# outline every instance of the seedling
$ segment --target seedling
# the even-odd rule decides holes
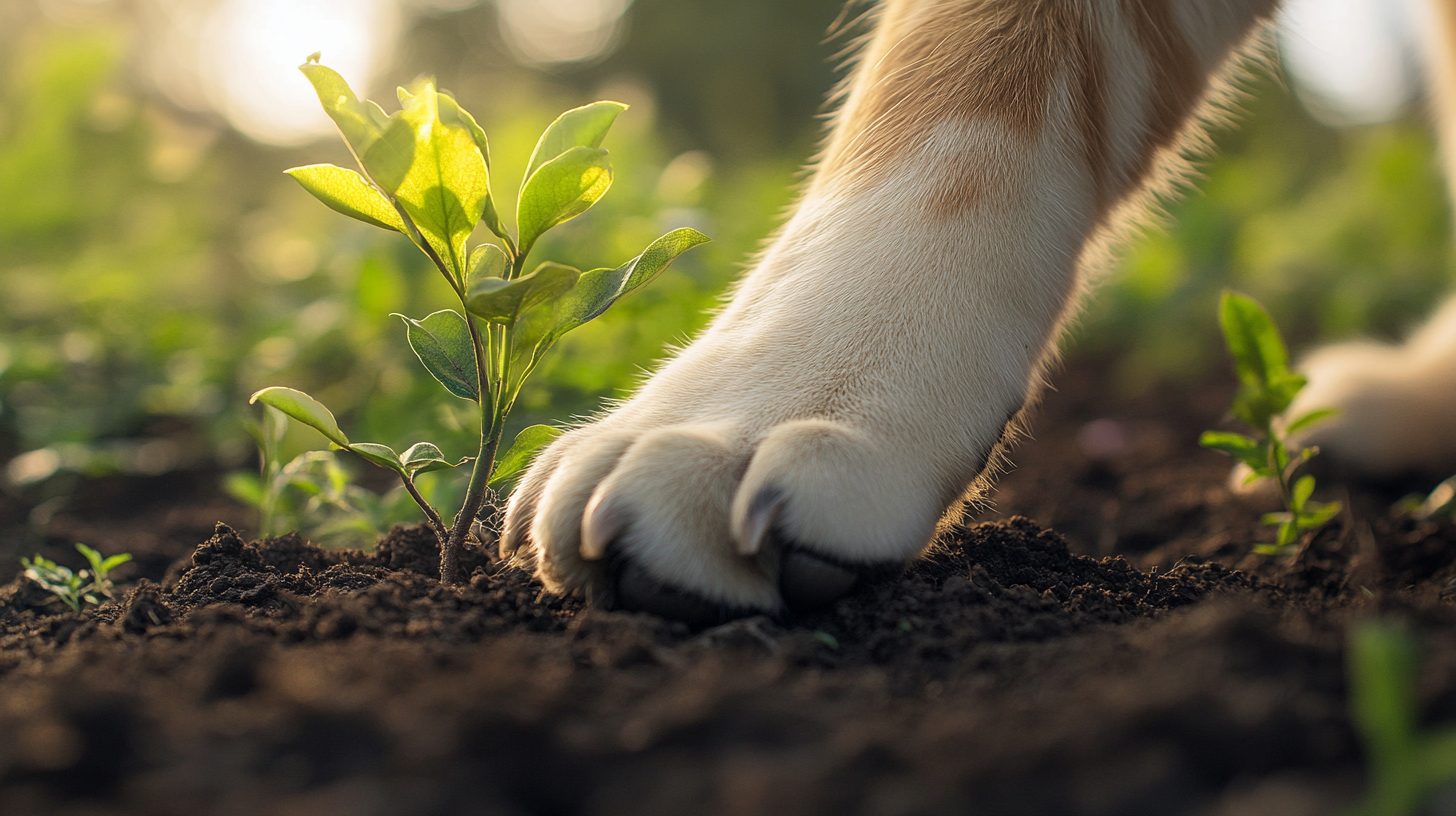
[[[1307,382],[1305,377],[1289,370],[1286,346],[1272,318],[1260,304],[1246,296],[1225,289],[1220,302],[1220,326],[1241,385],[1232,405],[1232,414],[1254,431],[1254,436],[1222,431],[1204,431],[1199,444],[1229,454],[1250,468],[1246,483],[1262,478],[1271,479],[1277,487],[1285,510],[1263,515],[1263,524],[1278,527],[1275,543],[1255,545],[1254,552],[1267,555],[1292,554],[1299,539],[1306,532],[1320,528],[1340,511],[1340,503],[1310,501],[1317,482],[1311,474],[1293,478],[1298,468],[1318,453],[1318,447],[1302,447],[1291,442],[1291,437],[1338,413],[1332,409],[1315,410],[1287,422],[1283,414]]]
[[[1419,663],[1416,639],[1396,625],[1370,620],[1352,629],[1349,637],[1347,667],[1349,677],[1351,717],[1365,745],[1370,782],[1363,801],[1349,812],[1349,816],[1403,816],[1420,812],[1433,793],[1456,782],[1456,726],[1420,730],[1415,689]]]
[[[76,612],[80,611],[84,604],[99,605],[103,598],[112,599],[114,586],[109,578],[110,571],[132,559],[131,554],[123,553],[104,558],[95,550],[78,542],[75,547],[88,561],[90,568],[74,572],[70,569],[37,555],[32,559],[21,558],[25,576],[36,582]]]
[[[432,263],[461,304],[461,310],[447,309],[416,319],[401,314],[409,344],[426,369],[453,396],[477,403],[480,417],[480,442],[476,455],[451,462],[436,445],[423,441],[400,453],[382,444],[350,441],[326,406],[301,391],[280,387],[265,388],[251,397],[319,430],[332,444],[394,472],[424,513],[441,545],[441,582],[455,583],[459,552],[481,508],[487,488],[508,485],[560,431],[542,424],[525,429],[496,463],[505,421],[525,380],[559,337],[601,315],[617,300],[651,281],[683,252],[709,239],[691,228],[668,232],[622,266],[586,271],[547,261],[526,272],[527,259],[542,234],[586,211],[605,194],[614,179],[608,151],[599,146],[625,105],[605,100],[565,112],[550,125],[537,142],[518,193],[515,232],[504,225],[492,194],[488,139],[472,115],[430,80],[397,92],[401,110],[389,115],[376,103],[359,100],[339,74],[320,64],[315,53],[301,67],[358,163],[359,171],[326,164],[294,168],[286,172],[328,207],[369,224],[404,234]],[[414,481],[420,473],[458,467],[474,461],[463,505],[449,524],[420,493]],[[468,239],[481,223],[495,239],[472,247]]]

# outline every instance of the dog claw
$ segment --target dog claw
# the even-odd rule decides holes
[[[685,623],[694,630],[720,624],[738,616],[723,606],[695,594],[669,586],[659,581],[638,565],[628,562],[622,565],[616,577],[615,603],[619,608],[629,611],[645,612]]]
[[[758,492],[750,502],[741,535],[738,539],[736,548],[738,555],[746,557],[757,555],[772,532],[785,500],[782,492],[776,488],[768,487]]]
[[[593,497],[586,508],[583,516],[579,551],[582,558],[589,561],[599,560],[605,556],[608,546],[626,529],[626,522],[621,513],[599,495]]]
[[[858,581],[859,576],[855,571],[833,563],[803,550],[791,547],[783,553],[780,568],[780,591],[786,605],[792,610],[798,612],[812,611],[826,607],[852,590]]]

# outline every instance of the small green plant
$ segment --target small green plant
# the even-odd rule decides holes
[[[132,559],[131,554],[123,553],[104,558],[96,550],[78,542],[75,547],[88,561],[90,568],[74,572],[70,569],[37,555],[32,559],[21,558],[25,576],[36,582],[74,611],[79,612],[84,604],[99,605],[103,598],[110,599],[114,588],[108,575],[112,570]]]
[[[496,463],[505,421],[525,380],[559,337],[604,313],[617,300],[653,280],[681,253],[709,240],[693,229],[676,229],[653,242],[641,254],[618,267],[583,271],[548,260],[526,273],[527,260],[538,239],[550,229],[585,212],[607,192],[614,175],[607,151],[599,146],[625,105],[604,100],[565,112],[546,129],[536,145],[518,193],[514,234],[503,224],[492,196],[488,139],[474,118],[430,80],[397,92],[401,110],[389,115],[376,103],[359,100],[339,74],[321,64],[314,53],[301,67],[358,163],[359,171],[326,164],[294,168],[286,172],[328,207],[374,226],[403,233],[431,262],[459,301],[461,310],[446,309],[418,319],[402,315],[409,344],[426,369],[454,396],[478,404],[481,440],[475,455],[451,462],[436,445],[423,441],[400,453],[382,444],[350,441],[328,408],[301,391],[280,387],[265,388],[251,397],[318,430],[334,445],[394,472],[427,518],[441,545],[441,582],[455,582],[459,552],[483,504],[487,488],[507,486],[560,431],[542,424],[525,429]],[[415,477],[426,472],[458,467],[474,461],[462,508],[449,524],[418,490]],[[467,241],[480,223],[496,240],[472,246]]]
[[[1349,816],[1403,816],[1420,812],[1433,793],[1456,782],[1456,727],[1419,729],[1416,689],[1420,650],[1413,636],[1398,626],[1382,621],[1367,621],[1350,630],[1347,655],[1351,717],[1364,743],[1369,771],[1369,785],[1363,801],[1348,812]]]
[[[1220,326],[1241,385],[1232,405],[1232,414],[1254,431],[1254,436],[1222,431],[1204,431],[1199,444],[1228,454],[1249,467],[1247,482],[1268,477],[1277,487],[1285,510],[1264,515],[1262,523],[1278,527],[1275,543],[1256,545],[1256,553],[1271,555],[1291,554],[1302,534],[1320,528],[1340,511],[1340,503],[1310,501],[1317,482],[1311,474],[1294,478],[1298,468],[1318,453],[1317,447],[1301,447],[1290,442],[1292,436],[1337,413],[1332,409],[1318,409],[1286,422],[1284,413],[1308,381],[1301,375],[1289,370],[1287,348],[1272,318],[1258,302],[1247,296],[1225,289],[1220,302]]]

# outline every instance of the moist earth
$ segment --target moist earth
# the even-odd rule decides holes
[[[792,618],[754,617],[699,631],[646,615],[596,610],[545,592],[528,572],[473,549],[462,560],[468,583],[448,590],[436,582],[437,547],[425,527],[396,528],[372,551],[323,551],[294,535],[253,542],[240,533],[249,517],[207,491],[212,480],[89,483],[59,510],[14,497],[0,501],[0,578],[32,549],[64,560],[71,541],[138,553],[113,603],[71,614],[19,575],[0,589],[0,813],[11,814],[1190,814],[1325,814],[1354,802],[1365,786],[1365,756],[1348,712],[1344,649],[1350,625],[1377,616],[1402,622],[1424,637],[1421,710],[1430,724],[1456,720],[1456,528],[1448,521],[1417,521],[1391,508],[1398,491],[1325,476],[1321,498],[1340,498],[1347,509],[1293,560],[1252,555],[1271,497],[1229,491],[1227,459],[1196,448],[1197,431],[1219,424],[1230,383],[1159,389],[1130,402],[1105,396],[1094,369],[1070,372],[1039,412],[1036,440],[1021,444],[990,508],[953,526],[925,559],[819,613]]]

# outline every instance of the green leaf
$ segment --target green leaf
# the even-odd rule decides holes
[[[1401,754],[1408,748],[1417,731],[1415,687],[1418,661],[1418,647],[1414,638],[1396,626],[1378,621],[1368,621],[1357,626],[1350,632],[1347,654],[1350,683],[1350,709],[1353,720],[1370,749],[1387,757]]]
[[[1285,433],[1292,436],[1340,413],[1339,409],[1329,408],[1312,411],[1294,420],[1289,424]]]
[[[1291,522],[1296,517],[1292,513],[1285,511],[1266,513],[1261,515],[1261,524],[1268,526],[1282,525]]]
[[[233,471],[224,476],[222,484],[223,490],[230,496],[252,507],[261,509],[267,498],[267,491],[262,481],[256,473],[247,471]]]
[[[537,168],[524,184],[517,206],[517,222],[519,234],[519,254],[526,255],[543,232],[584,212],[605,194],[612,182],[613,175],[607,150],[589,147],[574,147]]]
[[[476,282],[467,294],[466,307],[471,313],[492,322],[513,326],[521,314],[540,304],[554,300],[571,289],[581,276],[580,270],[549,262],[542,264],[533,272],[511,281],[494,278],[485,278]]]
[[[1286,550],[1296,543],[1300,532],[1296,521],[1291,520],[1280,525],[1278,532],[1276,543],[1276,547],[1281,551]]]
[[[409,447],[401,457],[404,465],[412,475],[457,467],[471,461],[471,457],[467,457],[453,464],[444,458],[443,454],[436,445],[426,442],[422,442]]]
[[[96,568],[98,576],[103,577],[112,570],[121,565],[129,562],[133,560],[133,556],[128,553],[121,553],[109,557],[102,561]]]
[[[658,238],[636,257],[616,269],[595,269],[582,274],[576,285],[557,302],[554,317],[554,323],[547,338],[547,346],[566,333],[598,317],[619,299],[656,278],[680,255],[687,250],[712,240],[699,232],[689,228],[680,228]]]
[[[490,153],[487,135],[479,125],[473,115],[463,109],[449,92],[440,90],[438,102],[440,119],[447,124],[464,127],[470,134],[482,156],[488,171],[490,163]]]
[[[487,196],[481,220],[491,232],[503,240],[509,246],[514,247],[515,243],[501,220],[496,207],[493,196]]]
[[[1227,345],[1233,357],[1238,375],[1249,386],[1264,390],[1287,374],[1288,357],[1286,348],[1272,319],[1266,310],[1252,298],[1229,290],[1223,290],[1220,306],[1220,324]]]
[[[609,129],[619,114],[627,109],[627,105],[612,101],[598,101],[563,113],[543,132],[530,158],[525,175],[527,179],[541,166],[574,147],[599,147]]]
[[[347,448],[351,443],[340,429],[333,414],[323,405],[305,393],[287,387],[269,387],[254,393],[249,400],[250,404],[260,402],[275,408],[318,431],[335,444]]]
[[[511,267],[511,260],[501,248],[492,244],[481,244],[471,251],[467,272],[464,283],[467,292],[479,281],[489,278],[504,279]]]
[[[475,360],[475,349],[465,317],[452,310],[441,310],[418,321],[396,313],[406,324],[409,344],[425,367],[450,393],[462,398],[478,401],[480,392],[478,372]]]
[[[1222,452],[1234,457],[1248,466],[1260,475],[1269,475],[1268,459],[1268,453],[1266,445],[1253,438],[1237,433],[1214,431],[1205,431],[1198,440],[1201,446]]]
[[[413,146],[410,165],[394,186],[380,179],[366,159],[365,164],[380,185],[394,196],[456,278],[463,279],[466,262],[465,242],[482,216],[489,191],[489,179],[484,157],[467,122],[461,118],[459,107],[435,90],[434,84],[427,81],[392,120],[379,144],[408,138]]]
[[[327,67],[313,62],[307,62],[298,68],[312,84],[325,111],[336,124],[347,143],[358,159],[372,148],[382,135],[383,124],[380,118],[383,114],[377,107],[358,99],[346,82],[338,73]]]
[[[101,566],[103,559],[99,552],[83,543],[76,543],[74,546],[77,551],[82,554],[92,568],[93,574]]]
[[[1300,477],[1291,488],[1292,510],[1296,513],[1300,513],[1311,496],[1316,485],[1316,481],[1313,475],[1306,474]]]
[[[399,455],[391,448],[383,444],[371,443],[354,443],[345,447],[346,449],[374,464],[398,472],[402,472],[404,468]]]
[[[1327,503],[1311,503],[1297,516],[1297,522],[1301,530],[1310,530],[1317,529],[1323,526],[1336,516],[1342,510],[1341,502],[1329,502]]]
[[[657,239],[632,262],[632,269],[621,293],[624,296],[651,282],[680,255],[690,249],[712,240],[697,230],[689,228],[679,228],[668,233]]]
[[[285,171],[309,192],[331,209],[375,226],[405,233],[405,227],[397,212],[383,194],[369,184],[356,172],[330,164],[321,164],[293,168]]]
[[[497,459],[495,470],[489,480],[489,485],[493,488],[509,483],[530,464],[539,451],[563,433],[562,429],[544,425],[534,425],[521,431],[508,451]]]

